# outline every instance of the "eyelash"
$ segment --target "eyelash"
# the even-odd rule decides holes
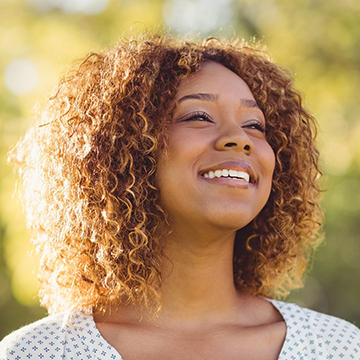
[[[249,123],[244,126],[248,128],[253,127],[257,130],[261,131],[263,134],[266,130],[265,127],[261,122],[255,121],[250,123]]]
[[[191,114],[186,118],[182,121],[191,121],[195,120],[204,121],[213,122],[209,115],[207,113],[203,112],[196,112]],[[245,125],[244,126],[244,127],[249,128],[253,127],[253,128],[262,132],[263,134],[266,130],[265,131],[265,127],[262,123],[257,121],[254,121]],[[198,120],[201,119],[203,120]]]
[[[211,118],[210,117],[207,113],[203,112],[196,112],[191,114],[186,118],[185,117],[184,121],[188,121],[197,120],[201,118],[202,120],[199,121],[205,121],[212,122]]]

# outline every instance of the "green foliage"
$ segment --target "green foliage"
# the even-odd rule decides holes
[[[289,300],[314,309],[341,317],[360,325],[360,191],[360,132],[358,91],[360,83],[360,21],[360,3],[356,0],[337,1],[333,0],[231,0],[221,2],[229,7],[231,16],[226,23],[219,21],[202,29],[191,24],[187,33],[195,29],[196,36],[243,37],[248,40],[254,37],[266,45],[276,61],[288,67],[294,72],[298,86],[305,93],[307,102],[320,122],[321,130],[317,139],[322,153],[322,168],[325,175],[323,205],[326,217],[325,228],[326,242],[314,257],[312,269],[304,289],[292,294]],[[171,26],[171,7],[180,0],[111,0],[105,10],[97,14],[86,14],[82,12],[65,12],[58,8],[51,8],[48,0],[1,0],[0,5],[0,155],[0,310],[1,316],[0,337],[17,328],[44,315],[46,311],[37,306],[36,266],[28,257],[30,249],[20,205],[12,196],[14,184],[10,166],[6,166],[6,154],[31,123],[31,111],[36,101],[41,101],[48,96],[60,77],[65,73],[67,64],[74,58],[83,56],[87,53],[114,44],[120,36],[130,37],[133,33]],[[31,89],[24,94],[23,79],[15,79],[17,74],[9,70],[9,63],[22,70],[26,66],[33,80]],[[18,87],[11,91],[8,84],[9,75]],[[189,1],[182,1],[184,7],[189,6]],[[26,60],[20,64],[13,60]],[[205,21],[203,16],[195,19]],[[194,6],[199,1],[191,0]]]

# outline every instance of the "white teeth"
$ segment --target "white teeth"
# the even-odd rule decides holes
[[[245,182],[250,182],[250,176],[248,173],[241,171],[232,170],[222,169],[224,170],[208,171],[210,172],[204,174],[203,176],[206,178],[211,178],[209,179],[224,177],[228,177],[241,179],[247,181]]]
[[[249,174],[245,173],[247,172],[238,171],[237,173],[239,174],[237,175],[239,178],[243,178],[244,180],[248,182],[250,181],[250,177]]]

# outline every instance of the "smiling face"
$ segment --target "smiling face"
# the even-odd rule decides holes
[[[177,95],[178,106],[175,111],[172,124],[168,128],[169,137],[166,155],[158,160],[157,182],[160,192],[162,205],[169,216],[170,223],[174,228],[178,226],[192,228],[204,227],[210,229],[219,228],[235,231],[245,226],[259,213],[266,203],[270,193],[275,161],[274,153],[265,137],[265,118],[246,83],[237,75],[222,65],[210,61],[202,64],[201,69],[182,82]]]

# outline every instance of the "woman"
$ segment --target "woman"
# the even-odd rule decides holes
[[[360,353],[360,331],[345,321],[270,299],[287,294],[290,289],[300,286],[308,256],[320,241],[321,212],[318,205],[318,153],[314,145],[315,120],[302,106],[302,100],[288,72],[270,61],[264,52],[241,42],[232,43],[209,40],[200,45],[156,37],[121,44],[104,53],[90,55],[61,82],[38,126],[32,128],[13,153],[12,158],[18,163],[24,186],[23,196],[29,225],[41,260],[39,273],[42,303],[52,315],[7,337],[1,345],[1,359],[43,358],[146,359],[295,359],[356,358]]]

